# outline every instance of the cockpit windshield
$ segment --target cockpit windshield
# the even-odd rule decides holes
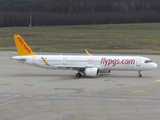
[[[145,60],[145,63],[150,63],[154,61],[151,60]]]

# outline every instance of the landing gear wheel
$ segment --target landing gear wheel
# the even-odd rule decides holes
[[[141,71],[138,71],[138,77],[141,78],[142,76]]]
[[[143,76],[140,74],[137,76],[140,78]]]
[[[82,77],[81,76],[81,73],[77,73],[76,76],[78,78]]]

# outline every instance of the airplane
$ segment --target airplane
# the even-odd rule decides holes
[[[13,35],[15,43],[17,50],[18,56],[14,56],[10,59],[18,60],[20,62],[38,67],[50,69],[55,69],[57,68],[62,69],[66,69],[77,70],[78,72],[76,75],[77,78],[80,78],[82,75],[83,73],[85,76],[92,77],[97,77],[102,73],[108,73],[112,70],[123,71],[138,71],[138,76],[139,78],[142,77],[141,71],[151,70],[156,68],[159,66],[158,65],[148,58],[139,56],[91,56],[88,51],[85,53],[88,53],[87,56],[75,55],[39,55],[35,54],[23,39],[20,35],[16,34],[14,35]]]

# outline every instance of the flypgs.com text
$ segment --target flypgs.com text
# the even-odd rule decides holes
[[[101,60],[101,64],[105,64],[103,65],[108,66],[112,65],[113,66],[122,64],[123,65],[134,65],[135,63],[135,59],[121,59],[123,60],[117,59],[106,59],[104,56]]]

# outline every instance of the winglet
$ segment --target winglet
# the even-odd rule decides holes
[[[41,57],[43,61],[46,66],[50,66],[43,57]]]
[[[86,54],[89,56],[91,56],[87,50],[86,48],[85,50]]]
[[[16,45],[18,56],[22,56],[29,55],[27,56],[32,55],[36,55],[27,44],[20,35],[16,34],[14,35],[12,36],[14,36],[14,40]]]

